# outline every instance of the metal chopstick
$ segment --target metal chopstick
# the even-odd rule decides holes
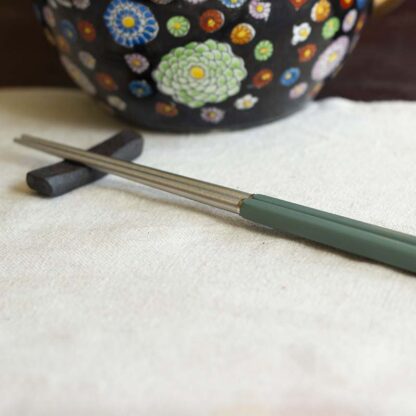
[[[204,203],[219,208],[227,210],[238,214],[240,201],[250,196],[250,194],[233,189],[193,179],[137,164],[118,160],[78,149],[71,146],[45,140],[27,135],[23,135],[21,138],[15,139],[16,142],[48,153],[68,159],[76,160],[91,166],[97,169],[101,169],[106,171],[131,180]]]
[[[124,162],[65,145],[28,136],[24,136],[15,142],[64,158],[153,187],[238,214],[248,220],[347,252],[415,273],[416,269],[416,237],[333,214],[267,196],[248,193],[146,167],[129,162]]]

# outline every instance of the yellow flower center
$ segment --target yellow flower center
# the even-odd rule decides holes
[[[122,23],[125,28],[131,28],[135,26],[136,22],[134,18],[135,17],[130,16],[126,16],[122,19]]]
[[[258,6],[257,4],[256,11],[260,13],[264,11],[264,6],[260,4]]]
[[[303,38],[308,36],[309,32],[310,31],[306,28],[302,28],[299,32],[300,36]]]
[[[213,18],[209,18],[211,19],[208,19],[207,24],[208,27],[214,27],[216,23],[214,19]]]
[[[205,69],[200,66],[192,66],[190,70],[190,75],[195,79],[201,79],[205,77]]]
[[[179,30],[181,27],[181,23],[179,22],[175,22],[173,26],[175,28],[173,29]]]
[[[328,61],[331,63],[335,61],[338,57],[338,53],[336,52],[334,52],[330,54],[328,58]]]

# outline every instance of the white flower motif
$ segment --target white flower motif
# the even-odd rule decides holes
[[[90,0],[48,0],[49,5],[51,5],[51,7],[55,8],[57,7],[57,3],[62,6],[65,7],[70,8],[74,7],[83,10],[87,9],[90,5]]]
[[[312,31],[312,29],[309,23],[306,22],[299,25],[294,25],[293,28],[292,45],[296,45],[299,43],[306,41],[309,37]]]
[[[306,92],[307,91],[309,86],[308,83],[304,82],[302,82],[293,87],[289,92],[289,95],[290,99],[296,99],[302,97]]]
[[[252,0],[249,5],[249,12],[252,17],[256,19],[265,20],[267,21],[270,15],[271,9],[271,3],[263,2],[265,1],[256,0]]]
[[[132,71],[138,74],[140,74],[144,72],[148,69],[150,64],[149,63],[148,59],[144,56],[140,54],[136,53],[131,54],[125,55],[125,59],[128,65]]]
[[[55,0],[48,0],[48,5],[54,9],[57,9],[58,6]]]
[[[96,60],[92,54],[88,52],[84,51],[80,51],[78,55],[78,57],[83,66],[90,70],[94,70],[96,65]]]
[[[248,110],[254,107],[254,105],[258,102],[258,98],[252,95],[252,94],[248,94],[236,100],[234,106],[239,110]]]
[[[73,3],[76,8],[84,10],[88,8],[90,5],[90,0],[73,0]]]
[[[56,2],[60,5],[64,7],[71,8],[72,6],[72,4],[70,0],[56,0]]]
[[[348,32],[352,30],[356,23],[358,18],[358,13],[356,9],[351,9],[346,15],[343,21],[342,27],[343,31],[347,33]]]
[[[225,111],[220,109],[216,107],[206,107],[201,110],[201,118],[205,121],[209,122],[210,123],[217,124],[223,120],[224,119]]]
[[[86,92],[91,95],[96,94],[96,88],[85,74],[65,55],[61,55],[60,59],[62,63],[68,74],[77,85]]]
[[[44,6],[43,11],[43,16],[45,20],[49,27],[54,28],[56,25],[56,20],[54,14],[52,10],[49,6]]]
[[[114,95],[111,95],[107,97],[107,100],[108,104],[114,108],[115,108],[120,111],[124,111],[127,107],[127,106],[126,102],[119,97]]]
[[[312,79],[315,81],[322,81],[333,73],[340,65],[347,54],[350,43],[348,36],[341,36],[330,44],[320,56],[314,65],[312,69]]]

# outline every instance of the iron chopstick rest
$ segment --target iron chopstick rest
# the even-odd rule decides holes
[[[121,161],[65,145],[29,136],[22,136],[17,143],[51,154],[84,164],[98,170],[119,176],[165,191],[237,214],[246,219],[262,225],[335,248],[345,252],[360,256],[407,271],[416,273],[416,237],[373,225],[262,195],[252,194],[151,168],[129,162]]]

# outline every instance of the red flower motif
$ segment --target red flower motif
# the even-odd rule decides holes
[[[343,9],[348,9],[353,6],[353,5],[355,1],[356,0],[340,0],[340,4]]]
[[[84,20],[80,20],[77,25],[78,29],[79,32],[82,38],[87,41],[90,42],[94,41],[96,38],[96,31],[94,25],[88,21]]]
[[[220,29],[224,24],[224,17],[223,13],[218,10],[212,9],[207,9],[200,17],[199,22],[202,29],[207,32],[210,33],[214,32]]]
[[[157,102],[155,106],[155,111],[161,115],[168,117],[174,117],[178,114],[178,110],[175,104],[173,103]]]
[[[304,6],[309,0],[289,0],[295,9],[298,10]]]
[[[272,71],[269,69],[262,69],[254,75],[252,81],[254,86],[259,89],[264,87],[272,82],[274,76]]]
[[[109,74],[105,73],[97,73],[96,75],[96,79],[99,85],[104,89],[108,91],[114,92],[114,91],[118,90],[118,86],[114,80]]]
[[[299,62],[303,63],[306,62],[310,61],[315,55],[317,51],[317,46],[314,44],[307,44],[306,46],[299,48],[298,47]]]

